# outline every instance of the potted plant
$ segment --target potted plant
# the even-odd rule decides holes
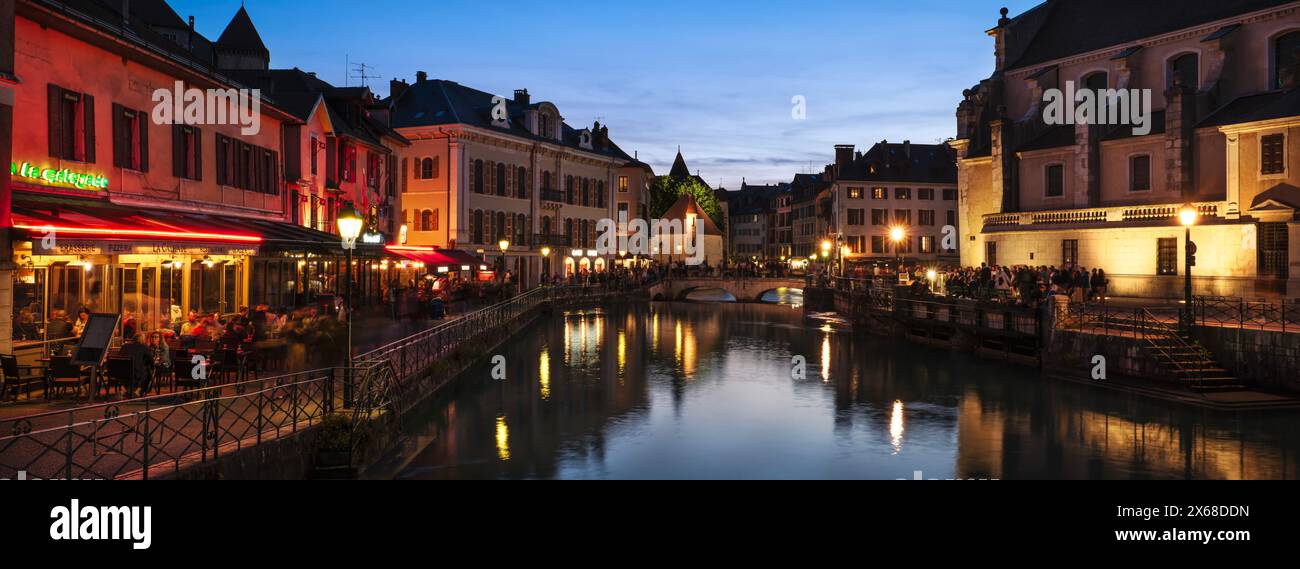
[[[351,419],[344,415],[334,414],[326,417],[322,422],[319,429],[317,440],[317,455],[316,466],[318,470],[343,469],[351,469],[353,442],[353,425]]]

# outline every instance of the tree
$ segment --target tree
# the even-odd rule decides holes
[[[652,219],[661,219],[681,197],[689,193],[693,196],[696,202],[720,230],[725,231],[725,226],[721,207],[712,191],[703,184],[694,178],[676,179],[668,177],[659,177],[652,186],[650,193],[650,213]]]

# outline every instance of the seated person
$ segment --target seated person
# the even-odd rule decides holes
[[[153,354],[149,347],[145,345],[142,335],[138,334],[126,338],[126,341],[118,353],[118,357],[127,358],[133,362],[133,374],[131,383],[127,387],[127,398],[134,398],[139,393],[146,393],[149,389]]]

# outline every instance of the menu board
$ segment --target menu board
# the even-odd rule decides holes
[[[73,355],[73,364],[88,366],[97,366],[101,364],[119,325],[120,315],[116,314],[93,314],[90,315],[81,338]]]

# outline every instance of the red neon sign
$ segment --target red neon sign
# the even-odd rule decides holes
[[[261,243],[264,239],[259,236],[252,236],[214,233],[190,232],[177,232],[137,229],[118,229],[75,227],[15,225],[16,228],[35,232],[71,235],[78,235],[125,238],[150,238],[192,240],[225,241],[247,243]]]

